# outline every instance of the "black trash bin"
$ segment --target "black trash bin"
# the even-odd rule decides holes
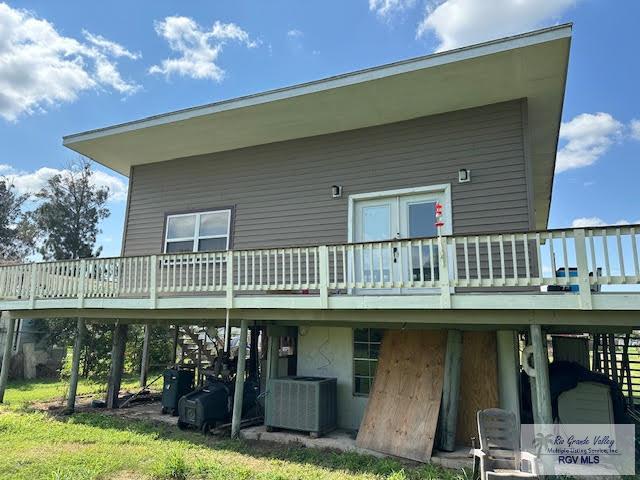
[[[180,398],[188,394],[194,390],[195,369],[183,366],[177,366],[164,371],[164,383],[162,397],[162,414],[170,413],[173,415],[178,415],[178,403]]]

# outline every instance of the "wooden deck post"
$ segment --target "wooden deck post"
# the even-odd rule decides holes
[[[171,359],[171,364],[176,364],[177,362],[177,351],[179,344],[179,334],[180,326],[177,324],[174,325],[173,337],[172,346]]]
[[[279,336],[274,333],[274,329],[270,326],[268,329],[267,362],[267,372],[266,376],[267,380],[274,378],[278,376],[279,344]],[[265,398],[265,401],[268,401],[268,398]]]
[[[249,329],[250,333],[250,359],[249,363],[248,370],[249,377],[258,378],[258,340],[260,329],[254,325]]]
[[[224,353],[230,353],[231,339],[230,313],[230,309],[227,307],[225,316],[224,339]]]
[[[329,274],[329,261],[328,246],[318,246],[319,261],[319,265],[315,267],[319,269],[319,290],[320,308],[324,309],[328,309],[328,296]]]
[[[520,395],[518,341],[517,332],[512,330],[500,330],[496,332],[497,340],[498,374],[500,407],[515,414],[518,425],[520,422]]]
[[[532,395],[535,390],[535,402],[532,397],[532,404],[538,413],[534,412],[534,417],[536,417],[536,423],[545,424],[549,424],[553,423],[550,393],[550,388],[546,339],[543,333],[540,325],[530,325],[531,341],[533,348],[533,352],[535,376],[532,379],[536,389],[532,389]]]
[[[8,381],[8,377],[10,368],[12,354],[12,350],[15,332],[15,318],[9,317],[7,324],[7,332],[6,330],[4,349],[1,369],[0,372],[0,403],[3,403],[4,399],[4,395]]]
[[[71,414],[75,409],[75,402],[79,377],[80,359],[85,330],[85,321],[81,318],[77,318],[77,328],[76,337],[74,342],[72,362],[70,381],[68,393],[66,411]]]
[[[232,438],[237,438],[239,434],[242,414],[243,398],[245,378],[246,354],[247,338],[248,320],[244,319],[241,322],[241,332],[238,346],[236,378],[233,407],[231,435]]]
[[[460,387],[462,355],[462,332],[459,330],[448,330],[444,369],[444,377],[442,401],[439,418],[440,428],[440,449],[447,451],[454,451],[455,447]]]
[[[111,359],[111,364],[106,402],[108,409],[118,408],[118,397],[120,389],[124,363],[124,358],[128,329],[128,325],[124,324],[117,324],[114,329]]]
[[[146,324],[144,327],[144,336],[142,354],[141,362],[140,379],[140,388],[146,387],[147,381],[149,367],[150,339],[151,328],[151,324]]]

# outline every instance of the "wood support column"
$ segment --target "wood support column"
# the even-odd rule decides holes
[[[111,358],[111,364],[106,402],[108,409],[118,408],[118,397],[120,389],[124,363],[124,358],[128,328],[128,324],[119,324],[114,327],[113,340]]]
[[[439,419],[440,433],[440,449],[447,451],[455,451],[456,431],[460,391],[460,387],[462,356],[462,332],[459,330],[448,330],[447,343],[445,356],[444,373],[443,393]]]
[[[258,340],[259,336],[260,328],[254,325],[249,329],[250,333],[250,345],[249,343],[250,355],[248,369],[248,373],[249,377],[256,379],[258,378]]]
[[[140,375],[140,387],[142,388],[146,387],[148,377],[149,365],[150,342],[151,324],[146,324],[144,327],[144,335],[142,353]]]
[[[77,318],[77,328],[76,337],[74,343],[69,390],[68,390],[66,411],[71,414],[75,409],[75,404],[79,377],[80,359],[85,332],[85,321],[81,318]]]
[[[226,353],[230,353],[231,330],[230,321],[230,311],[227,307],[225,318],[224,339],[224,352]]]
[[[498,375],[499,390],[500,408],[515,413],[518,424],[520,423],[520,391],[518,341],[517,332],[512,330],[499,330],[496,335],[497,341]]]
[[[267,366],[266,375],[267,381],[273,378],[277,378],[278,374],[279,350],[279,341],[280,337],[274,333],[272,328],[270,326],[268,330],[267,357]],[[268,402],[268,398],[264,400]]]
[[[241,322],[241,332],[238,346],[236,378],[233,407],[231,435],[232,438],[237,438],[239,434],[242,414],[243,398],[245,378],[246,355],[248,320],[244,319]]]
[[[171,364],[175,365],[176,363],[177,365],[177,351],[179,344],[179,340],[180,326],[177,324],[174,325],[173,335],[173,339],[171,357]]]
[[[543,424],[549,424],[553,423],[550,393],[550,387],[548,365],[548,360],[546,338],[542,331],[541,326],[535,324],[530,326],[531,342],[533,349],[534,368],[535,376],[530,379],[535,386],[532,390],[532,404],[534,407],[534,416],[536,423]]]
[[[5,341],[1,368],[0,373],[0,403],[3,403],[5,391],[7,386],[11,361],[13,344],[15,332],[15,328],[16,322],[14,317],[10,317],[7,322],[7,329],[5,337]]]

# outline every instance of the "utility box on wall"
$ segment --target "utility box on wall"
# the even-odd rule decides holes
[[[293,376],[268,380],[266,401],[265,424],[268,429],[281,428],[309,432],[311,436],[320,436],[336,428],[337,412],[337,382],[335,378]]]

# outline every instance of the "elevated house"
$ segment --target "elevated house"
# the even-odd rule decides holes
[[[130,178],[121,257],[0,267],[0,308],[15,318],[71,317],[89,321],[116,321],[119,329],[133,322],[241,327],[240,351],[246,348],[247,328],[259,327],[269,339],[269,377],[294,374],[337,378],[337,426],[358,431],[359,445],[424,461],[430,457],[438,424],[441,449],[468,443],[475,430],[475,411],[497,405],[521,415],[520,345],[528,344],[523,357],[535,388],[529,402],[536,422],[552,422],[546,338],[548,334],[627,334],[639,323],[640,291],[616,292],[614,287],[640,283],[636,226],[547,229],[571,38],[571,25],[560,26],[244,97],[160,115],[64,137],[64,145]],[[289,337],[295,356],[286,368],[278,364],[278,337]],[[244,382],[244,360],[238,364],[237,384]],[[234,435],[239,429],[239,410],[234,410]],[[120,364],[111,371],[117,380]]]

